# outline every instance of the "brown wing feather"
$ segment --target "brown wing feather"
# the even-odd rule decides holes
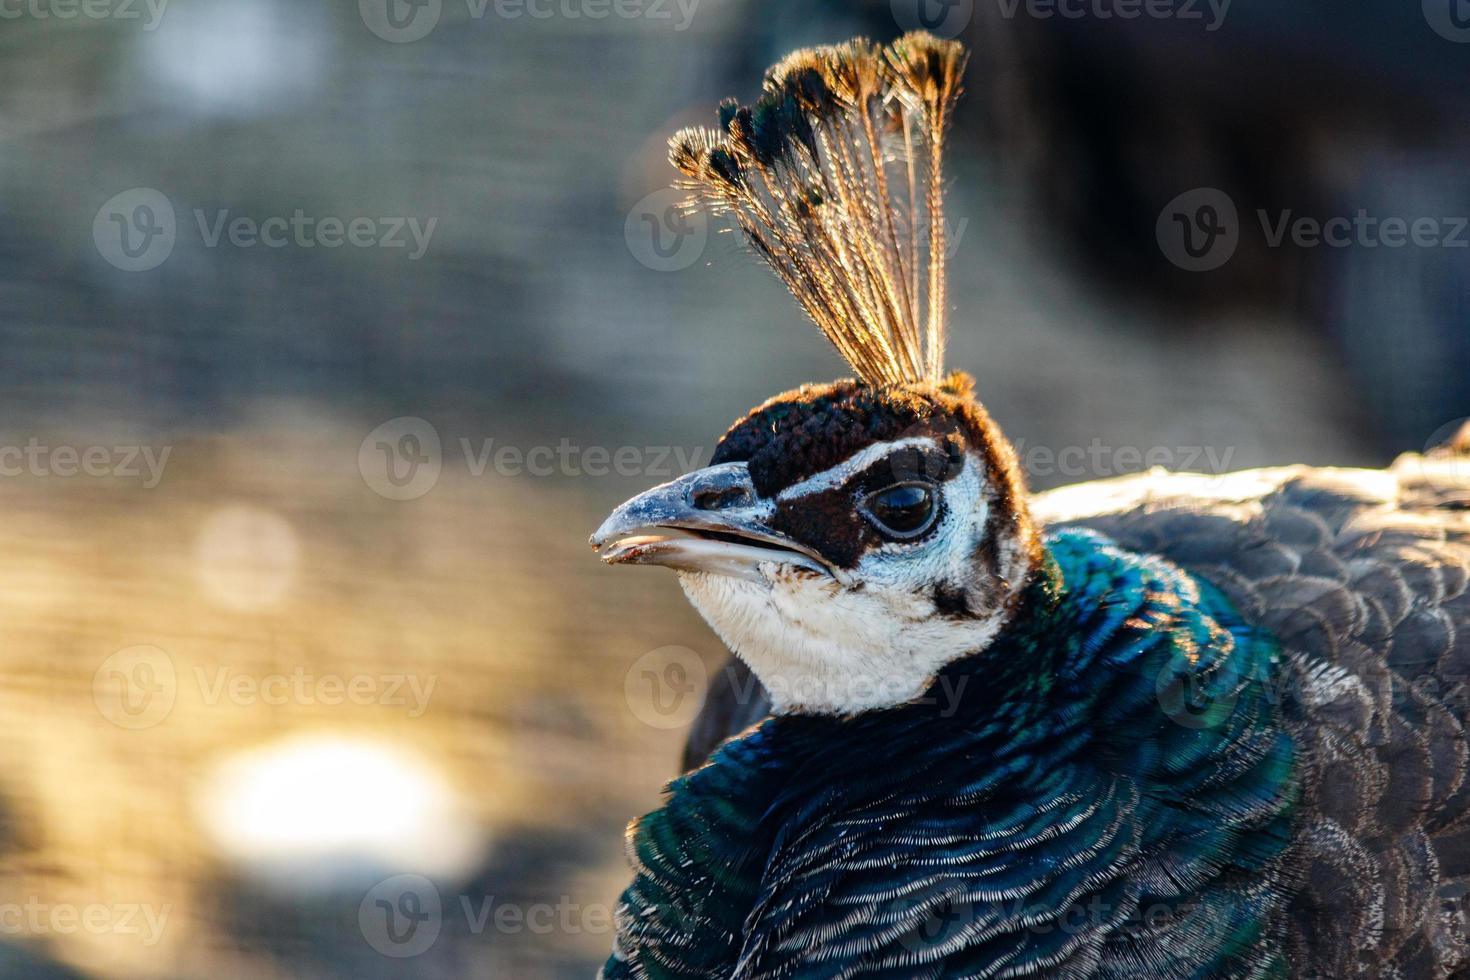
[[[1048,526],[1086,526],[1105,533],[1130,550],[1162,555],[1219,585],[1250,621],[1266,626],[1280,637],[1290,657],[1277,689],[1303,752],[1303,795],[1296,847],[1301,887],[1290,914],[1293,972],[1297,976],[1445,977],[1470,966],[1465,905],[1470,888],[1470,748],[1465,735],[1470,706],[1470,458],[1405,456],[1386,472],[1295,467],[1214,477],[1158,472],[1053,491],[1034,498],[1036,516]],[[737,660],[718,679],[690,736],[685,766],[699,764],[720,741],[758,720],[767,709],[763,693]]]
[[[1463,899],[1470,886],[1470,791],[1465,723],[1470,699],[1470,460],[1404,458],[1385,472],[1282,469],[1223,478],[1152,475],[1103,484],[1095,494],[1076,487],[1038,498],[1038,511],[1047,522],[1081,524],[1108,534],[1127,548],[1163,555],[1221,586],[1248,618],[1280,636],[1291,659],[1277,689],[1303,752],[1303,797],[1297,835],[1301,887],[1291,912],[1292,957],[1296,976],[1447,976],[1468,957]]]

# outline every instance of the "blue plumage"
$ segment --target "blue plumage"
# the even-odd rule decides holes
[[[1288,891],[1282,870],[1293,794],[1293,749],[1270,696],[1280,651],[1271,636],[1246,626],[1219,591],[1162,560],[1129,554],[1090,532],[1066,531],[1047,538],[1048,559],[1025,592],[1018,619],[986,651],[948,666],[925,699],[855,717],[777,716],[724,745],[706,765],[670,784],[666,806],[633,825],[629,848],[636,875],[619,908],[620,950],[606,963],[604,977],[965,976],[1021,972],[1065,961],[1072,975],[1086,962],[1098,976],[1207,977],[1266,975],[1280,968],[1279,953],[1261,939]]]

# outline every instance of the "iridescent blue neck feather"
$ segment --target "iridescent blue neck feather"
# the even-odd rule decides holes
[[[607,978],[944,977],[952,976],[1255,977],[1281,973],[1280,913],[1289,884],[1284,869],[1294,793],[1294,752],[1270,696],[1280,654],[1274,639],[1246,626],[1219,591],[1165,562],[1120,551],[1096,534],[1072,531],[1049,537],[1047,562],[1028,587],[1016,621],[990,648],[948,666],[921,701],[852,718],[781,716],[722,746],[710,763],[670,784],[666,805],[630,827],[629,849],[636,876],[620,905],[618,947],[603,971]]]

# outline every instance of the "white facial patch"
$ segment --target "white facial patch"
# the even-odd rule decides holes
[[[784,501],[796,499],[842,486],[855,476],[879,461],[902,449],[920,449],[939,450],[938,443],[931,437],[908,437],[902,439],[870,445],[843,462],[827,470],[816,474],[779,492],[776,499]]]
[[[967,454],[962,472],[940,485],[944,509],[933,531],[918,541],[889,543],[866,554],[851,572],[850,585],[773,563],[760,565],[763,582],[695,571],[678,576],[686,595],[724,642],[749,665],[770,693],[776,712],[848,714],[907,702],[923,694],[943,665],[987,647],[1005,623],[1011,594],[1025,578],[1026,543],[1002,538],[993,543],[1001,571],[1000,581],[988,581],[990,571],[977,565],[976,552],[986,531],[990,491],[980,458]],[[896,450],[916,445],[936,445],[932,439],[905,439],[868,448],[842,464],[797,485],[808,493],[830,491]],[[935,586],[966,594],[973,616],[948,616],[935,605]]]

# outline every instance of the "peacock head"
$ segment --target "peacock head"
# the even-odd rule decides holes
[[[796,52],[769,70],[755,105],[721,104],[718,129],[686,129],[672,138],[670,157],[697,205],[730,218],[860,379],[800,388],[757,407],[722,438],[711,466],[644,493],[619,507],[591,538],[605,560],[617,564],[660,564],[677,569],[686,594],[716,631],[762,680],[777,711],[849,713],[901,703],[920,695],[943,665],[986,647],[1009,620],[1040,552],[1013,452],[971,393],[969,378],[944,372],[946,293],[943,144],[967,60],[962,45],[915,32],[884,48],[862,39]]]
[[[613,564],[656,564],[675,569],[686,595],[728,646],[746,661],[770,693],[776,710],[844,714],[901,703],[922,694],[943,665],[986,647],[1012,616],[1022,588],[1039,558],[1039,546],[1014,453],[983,408],[971,397],[969,378],[955,373],[943,382],[875,387],[852,381],[805,386],[767,401],[733,426],[719,443],[711,465],[641,494],[618,507],[591,538],[604,560]]]

